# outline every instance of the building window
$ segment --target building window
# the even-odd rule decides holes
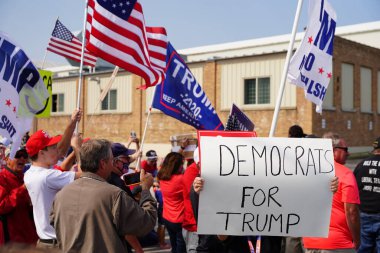
[[[342,96],[341,98],[342,110],[349,111],[353,111],[354,109],[354,65],[350,64],[343,63],[342,66],[342,73],[341,84]]]
[[[368,68],[362,67],[360,69],[360,97],[361,112],[372,112],[372,70]]]
[[[64,110],[64,94],[60,93],[61,94],[52,94],[52,112],[63,112]]]
[[[333,75],[330,79],[330,81],[327,89],[326,94],[323,101],[323,109],[333,109],[334,107],[334,77]]]
[[[116,110],[117,100],[117,90],[114,89],[109,91],[106,96],[102,102],[101,106],[101,110]]]
[[[270,102],[270,78],[255,78],[253,79],[245,79],[244,82],[244,104],[269,104]]]

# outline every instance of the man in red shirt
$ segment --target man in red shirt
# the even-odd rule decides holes
[[[182,224],[182,228],[183,237],[186,243],[187,253],[193,252],[195,253],[198,245],[198,236],[196,232],[197,230],[197,226],[192,207],[190,197],[190,193],[193,182],[196,177],[200,175],[199,158],[199,151],[197,147],[194,151],[194,163],[187,167],[184,174],[183,179],[183,183],[184,187],[183,191],[184,203],[184,218]]]
[[[360,247],[360,229],[359,206],[360,202],[358,189],[356,181],[352,171],[344,165],[349,154],[347,145],[344,139],[339,137],[339,135],[330,132],[325,134],[323,137],[332,139],[335,171],[336,175],[339,179],[338,191],[334,194],[333,199],[330,222],[328,238],[303,238],[305,247],[307,253],[328,253],[332,252],[349,253],[353,253]]]
[[[25,149],[21,149],[16,152],[14,159],[6,157],[6,164],[0,173],[0,215],[1,219],[0,226],[0,245],[10,242],[14,242],[31,244],[35,244],[38,239],[35,226],[32,217],[32,208],[29,196],[23,180],[23,171],[25,164],[28,160],[28,155]]]
[[[157,166],[157,161],[158,157],[156,151],[152,150],[150,150],[146,152],[146,155],[147,159],[142,161],[141,164],[141,168],[145,170],[147,172],[152,174],[154,178],[155,177],[156,177],[158,171]]]

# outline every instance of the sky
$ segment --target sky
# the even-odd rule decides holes
[[[162,26],[166,28],[169,40],[177,50],[182,49],[221,43],[279,35],[291,33],[298,0],[238,0],[234,1],[222,0],[140,0],[142,5],[147,26]],[[70,31],[78,31],[82,29],[85,4],[85,0],[0,0],[0,31],[7,33],[14,41],[20,45],[34,62],[42,61],[52,31],[57,17]],[[337,25],[342,26],[367,22],[380,21],[380,0],[329,0],[338,15]],[[304,0],[301,17],[298,26],[298,31],[302,31],[307,24],[307,14],[308,0]],[[47,61],[63,65],[67,64],[66,59],[50,52],[47,55]]]

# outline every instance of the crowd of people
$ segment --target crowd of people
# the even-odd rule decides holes
[[[8,143],[0,143],[1,170],[0,175],[0,244],[3,248],[16,243],[26,244],[47,252],[144,252],[144,247],[156,245],[163,249],[171,249],[171,253],[243,253],[255,252],[256,246],[260,243],[262,253],[315,253],[350,252],[369,253],[380,252],[380,169],[380,137],[373,144],[373,154],[359,163],[353,172],[344,165],[349,155],[348,146],[345,140],[336,133],[329,132],[322,137],[332,139],[336,178],[331,181],[330,190],[334,192],[328,238],[303,238],[264,236],[259,237],[253,236],[202,235],[197,233],[198,202],[199,194],[207,182],[199,176],[201,171],[198,148],[191,159],[185,159],[183,152],[189,143],[186,139],[182,142],[179,151],[168,153],[161,162],[155,150],[150,150],[143,154],[137,137],[131,136],[125,144],[112,142],[104,139],[84,139],[74,131],[83,114],[80,109],[74,111],[62,135],[52,136],[40,129],[27,138],[11,159]],[[306,135],[299,125],[289,127],[289,138],[318,138],[314,135]],[[169,233],[170,245],[165,239],[165,229]],[[133,169],[130,164],[136,161],[136,165]],[[129,149],[133,143],[137,149]]]

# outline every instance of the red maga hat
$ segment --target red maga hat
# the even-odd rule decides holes
[[[41,150],[49,146],[51,146],[58,143],[62,138],[61,134],[53,137],[50,137],[48,133],[42,130],[39,130],[33,134],[29,139],[26,144],[26,148],[28,155],[32,157],[33,156],[37,154]]]

